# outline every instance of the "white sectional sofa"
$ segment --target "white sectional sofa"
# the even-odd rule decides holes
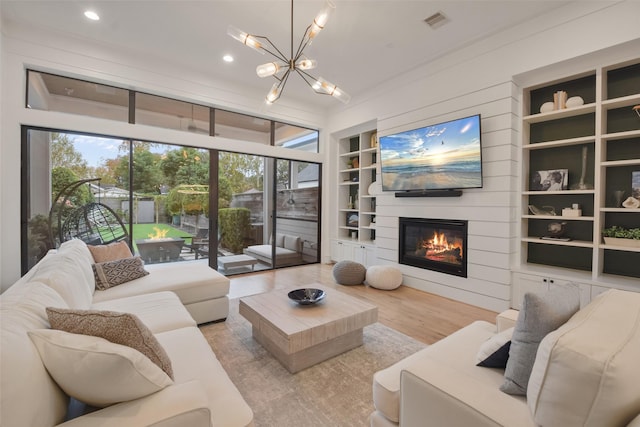
[[[91,263],[91,254],[81,241],[71,241],[62,245],[57,253],[49,254],[28,273],[0,296],[1,357],[0,362],[0,426],[149,426],[248,426],[253,424],[253,413],[217,359],[210,346],[197,327],[196,317],[203,321],[225,318],[229,310],[220,303],[226,299],[229,282],[202,270],[192,275],[192,265],[184,266],[182,272],[163,266],[149,268],[152,274],[106,291],[95,291]],[[51,332],[46,307],[81,310],[105,310],[135,314],[152,334],[171,361],[173,380],[165,375],[161,390],[133,399],[126,399],[102,408],[87,408],[65,393],[58,373],[48,371],[32,335]],[[101,381],[92,381],[90,387],[100,390],[108,387],[112,378],[118,371],[111,371],[104,365],[97,363],[88,367],[92,377],[99,376]],[[81,359],[77,362],[68,361],[69,370],[85,368]],[[136,352],[127,347],[107,342],[108,347]],[[71,383],[81,384],[88,379],[76,374]],[[101,340],[87,335],[67,334],[72,337]],[[198,287],[221,287],[210,293]],[[194,277],[198,277],[191,286],[180,286]],[[222,301],[207,306],[207,299]],[[63,343],[53,342],[54,348],[65,347]],[[90,351],[103,355],[92,344]],[[213,306],[214,314],[206,313]],[[177,263],[173,268],[181,269]]]
[[[640,293],[611,290],[597,297],[557,329],[545,335],[538,347],[525,395],[506,394],[500,390],[505,381],[505,369],[476,366],[479,348],[497,336],[496,326],[487,322],[477,321],[421,351],[374,375],[373,394],[375,409],[370,418],[371,427],[412,426],[480,427],[484,426],[607,427],[625,426],[640,427],[640,314]],[[505,328],[512,326],[502,318],[500,324]]]

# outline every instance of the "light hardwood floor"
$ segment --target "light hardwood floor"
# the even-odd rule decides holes
[[[431,344],[476,320],[484,320],[494,323],[497,313],[484,309],[403,286],[395,290],[389,291],[380,290],[364,286],[344,286],[335,284],[332,274],[333,265],[322,264],[311,265],[231,276],[229,298],[239,298],[276,289],[294,286],[309,287],[315,283],[334,288],[378,306],[378,321],[383,324],[427,344]]]

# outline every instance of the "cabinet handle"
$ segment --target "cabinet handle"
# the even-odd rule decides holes
[[[555,280],[551,279],[548,281],[552,284],[555,282],[553,281]]]
[[[543,280],[544,283],[547,283],[547,279],[545,277]]]

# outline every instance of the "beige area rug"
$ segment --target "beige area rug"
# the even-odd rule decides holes
[[[229,317],[226,322],[206,325],[200,328],[230,377],[254,412],[254,421],[256,426],[298,427],[369,426],[368,417],[373,410],[372,393],[372,377],[375,372],[385,368],[427,346],[378,322],[364,328],[364,345],[292,375],[251,337],[251,324],[238,314],[238,299],[231,300]]]

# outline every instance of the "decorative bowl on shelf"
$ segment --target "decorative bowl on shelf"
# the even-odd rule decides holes
[[[314,304],[320,301],[325,297],[325,293],[323,290],[314,288],[301,288],[289,292],[288,297],[293,301],[301,305],[309,305]]]
[[[553,206],[543,206],[540,208],[534,205],[528,205],[530,212],[534,215],[556,216],[556,214],[555,210]]]
[[[556,238],[563,237],[565,233],[566,229],[567,222],[553,222],[548,224],[547,231],[548,231],[550,236]]]

